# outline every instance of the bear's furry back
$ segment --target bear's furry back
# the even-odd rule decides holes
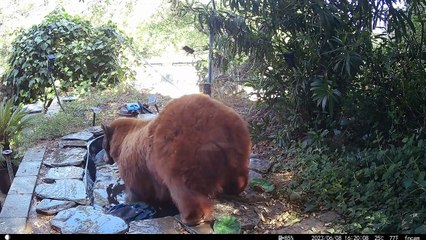
[[[111,150],[118,162],[120,173],[126,185],[127,190],[131,192],[133,201],[140,200],[155,205],[172,201],[168,186],[178,183],[183,187],[210,197],[221,193],[238,194],[246,187],[248,179],[248,163],[251,146],[251,142],[246,122],[232,109],[209,97],[201,94],[185,95],[170,102],[154,120],[146,121],[128,118],[116,120],[110,125],[114,130],[114,134],[111,140]]]

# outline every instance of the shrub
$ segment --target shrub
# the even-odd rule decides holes
[[[80,95],[93,87],[97,87],[101,89],[114,85],[127,78],[134,76],[127,64],[127,59],[124,53],[125,46],[122,40],[128,40],[121,36],[116,27],[112,24],[95,28],[87,21],[78,17],[73,17],[60,9],[56,9],[46,17],[42,23],[20,32],[13,43],[13,50],[8,61],[10,68],[4,80],[3,84],[13,91],[8,93],[14,97],[15,103],[31,103],[41,100],[45,103],[45,111],[49,107],[54,97],[54,91],[51,79],[48,74],[47,67],[47,58],[48,54],[55,54],[56,60],[52,75],[57,81],[60,90],[66,92],[73,91]]]
[[[395,146],[391,145],[386,148],[368,148],[354,152],[344,151],[330,151],[326,146],[311,146],[297,154],[292,166],[297,176],[290,185],[291,191],[302,192],[305,197],[304,206],[306,210],[316,209],[320,207],[337,210],[347,218],[347,231],[354,233],[420,233],[426,217],[426,211],[423,206],[426,199],[426,161],[426,142],[420,134],[415,134],[401,140],[401,146]]]

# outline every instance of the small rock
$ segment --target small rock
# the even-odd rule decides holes
[[[178,221],[183,228],[184,229],[190,233],[195,234],[211,234],[214,232],[210,222],[204,222],[194,226],[189,226],[183,223],[181,219],[180,214],[178,214],[174,217],[176,221]]]
[[[296,202],[301,200],[302,196],[299,192],[291,191],[293,192],[290,192],[289,196],[289,200],[292,202]]]
[[[129,229],[128,234],[177,234],[181,232],[181,227],[179,223],[174,219],[174,217],[169,216],[167,217],[151,219],[148,219],[130,222],[130,226]]]
[[[101,126],[93,126],[95,127],[91,127],[85,130],[86,131],[91,133],[95,136],[93,137],[97,137],[103,134],[103,130]]]
[[[85,148],[87,147],[87,143],[86,141],[78,140],[62,140],[59,142],[59,146],[60,148],[71,147],[80,147]]]
[[[64,200],[73,201],[82,204],[87,204],[89,200],[87,198],[86,189],[85,185],[82,180],[70,179],[63,180],[57,180],[51,184],[43,183],[36,186],[35,193],[38,197],[58,200]]]
[[[25,105],[23,108],[24,111],[29,114],[37,113],[41,113],[43,111],[43,107],[39,104],[27,104],[29,105]]]
[[[98,165],[104,162],[104,157],[106,153],[104,149],[102,149],[102,150],[98,152],[95,156],[94,162],[97,166]]]
[[[250,208],[252,209],[247,209],[244,214],[241,218],[241,228],[244,229],[251,229],[258,225],[259,224],[261,220],[261,216],[254,211],[254,209]]]
[[[117,234],[126,232],[128,230],[128,226],[126,222],[120,218],[111,215],[105,214],[100,210],[98,210],[91,206],[78,206],[78,207],[70,209],[65,210],[58,213],[51,221],[51,225],[56,228],[60,230],[62,234]]]
[[[270,161],[263,160],[255,158],[251,158],[249,164],[249,169],[262,173],[267,173],[272,165],[272,162]]]
[[[249,183],[254,179],[261,179],[263,178],[261,174],[252,170],[249,170]]]
[[[318,217],[319,220],[324,222],[327,223],[331,223],[337,221],[341,219],[341,216],[337,213],[333,211],[326,211],[328,212],[321,213]]]
[[[57,150],[44,160],[44,164],[51,167],[73,166],[77,166],[82,164],[85,160],[86,159],[87,149],[83,148],[64,148],[66,149],[61,149]]]
[[[71,201],[64,201],[48,199],[43,199],[36,207],[36,211],[39,213],[43,213],[48,215],[52,215],[64,210],[71,208],[77,205],[75,202]]]
[[[101,207],[108,206],[106,205],[110,204],[108,200],[108,194],[106,190],[104,189],[94,189],[93,192],[93,197],[94,205],[96,205]]]
[[[157,114],[140,114],[139,113],[138,118],[145,120],[151,120],[156,118],[157,116]]]
[[[60,179],[82,179],[83,177],[84,169],[80,167],[70,166],[66,166],[68,167],[61,167],[53,168],[49,169],[45,177],[45,179],[55,179],[53,180]]]
[[[249,203],[253,203],[265,201],[271,198],[271,195],[268,193],[263,192],[263,193],[256,192],[253,188],[249,186],[241,194],[241,196],[244,201],[245,202]]]
[[[87,141],[93,138],[94,136],[94,134],[90,132],[86,131],[82,131],[82,132],[73,133],[62,137],[63,140],[78,140]]]

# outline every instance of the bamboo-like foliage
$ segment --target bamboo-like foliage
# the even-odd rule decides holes
[[[399,1],[395,0],[380,0],[376,1],[362,0],[353,1],[339,0],[217,0],[205,5],[195,1],[185,1],[173,0],[174,5],[183,14],[190,11],[195,13],[200,30],[214,32],[216,54],[230,61],[238,59],[244,56],[250,61],[258,63],[257,75],[253,75],[246,84],[256,89],[259,99],[277,111],[286,109],[298,116],[294,129],[334,127],[348,119],[358,119],[356,130],[361,136],[367,134],[372,124],[376,123],[385,132],[392,127],[420,126],[426,114],[426,100],[423,86],[426,73],[424,66],[426,59],[425,44],[426,0]],[[277,112],[282,116],[290,115]]]
[[[0,105],[0,143],[3,147],[3,149],[10,149],[10,141],[13,136],[20,133],[24,128],[29,126],[31,119],[30,115],[27,114],[23,108],[19,106],[15,107],[12,100],[10,98],[9,100],[3,99]]]

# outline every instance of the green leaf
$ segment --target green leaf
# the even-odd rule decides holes
[[[241,225],[239,221],[236,217],[229,215],[227,216],[223,216],[216,219],[214,223],[213,228],[215,234],[239,234],[241,231]]]
[[[257,179],[253,179],[250,183],[252,187],[256,188],[260,188],[262,191],[267,192],[271,192],[275,189],[275,185],[270,181],[265,179],[259,179],[255,178]]]
[[[424,178],[425,178],[426,172],[422,171],[421,171],[419,175],[417,180],[419,183],[423,182]]]
[[[405,188],[407,189],[412,186],[413,182],[413,179],[409,178],[405,179],[404,179],[403,183]]]

